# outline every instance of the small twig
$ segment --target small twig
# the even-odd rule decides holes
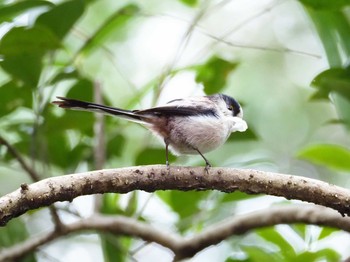
[[[229,45],[227,46],[242,48],[253,49],[257,50],[274,52],[283,53],[288,53],[306,56],[318,59],[321,59],[322,57],[321,55],[310,53],[303,51],[296,50],[288,48],[275,48],[260,46],[253,45],[249,44],[245,44],[236,42],[229,41],[206,32],[202,30],[199,31],[204,35],[224,44]]]
[[[30,176],[32,180],[36,182],[40,180],[40,176],[29,166],[18,152],[7,140],[0,135],[0,144],[4,145],[12,156],[18,161],[21,166],[28,174]]]
[[[54,205],[50,205],[52,206],[49,206],[49,209],[55,226],[55,230],[58,231],[59,231],[63,230],[64,226],[64,225],[60,219],[59,214],[58,216],[58,212]]]
[[[102,169],[105,163],[106,156],[105,133],[104,116],[103,114],[99,114],[95,113],[94,134],[95,143],[94,150],[94,161],[95,169]],[[102,89],[101,83],[99,81],[95,81],[94,84],[94,102],[99,104],[103,104]]]
[[[95,142],[94,149],[94,161],[95,169],[102,169],[104,166],[106,158],[106,152],[105,129],[104,118],[103,114],[99,114],[95,113],[94,132],[94,138]],[[94,102],[99,104],[103,104],[102,90],[101,83],[95,80],[94,85]],[[101,208],[102,200],[102,195],[96,195],[94,198],[94,212],[100,212]]]
[[[159,88],[157,92],[156,93],[156,97],[157,99],[160,95],[165,86],[169,80],[170,74],[178,61],[179,61],[191,38],[192,34],[196,28],[199,22],[205,15],[208,9],[209,5],[209,1],[205,0],[203,4],[198,12],[189,24],[182,38],[173,58],[165,68],[160,76],[159,83]]]

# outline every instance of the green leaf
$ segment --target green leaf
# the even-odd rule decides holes
[[[119,194],[111,193],[105,193],[107,194],[103,194],[102,200],[101,213],[106,214],[122,214],[123,212],[121,208],[119,206],[118,202],[120,198],[120,196]]]
[[[322,144],[315,145],[309,146],[305,148],[298,153],[298,157],[305,159],[313,163],[318,164],[324,165],[330,168],[338,170],[346,171],[350,171],[350,150],[347,148],[338,145]]]
[[[165,149],[146,148],[140,152],[136,157],[135,164],[138,165],[160,164],[164,164],[166,162],[166,158]],[[176,157],[169,153],[169,160],[170,164],[176,160]]]
[[[47,52],[56,49],[61,45],[58,40],[51,31],[44,27],[35,26],[31,28],[20,27],[11,29],[2,39],[0,43],[0,55],[2,55],[3,60],[0,65],[7,72],[15,78],[19,79],[28,85],[34,87],[37,85],[41,72],[43,55]]]
[[[212,94],[220,92],[226,85],[227,79],[230,74],[238,65],[238,63],[227,61],[221,58],[215,56],[210,58],[206,63],[200,66],[196,67],[197,74],[196,78],[196,82],[204,84],[204,90],[206,94]]]
[[[258,262],[262,261],[277,262],[284,261],[283,258],[280,254],[271,252],[272,251],[269,252],[265,250],[260,247],[250,246],[243,246],[242,249],[245,253],[248,258],[248,259],[242,261]]]
[[[337,17],[337,18],[334,22],[337,29],[337,36],[336,40],[341,49],[342,55],[342,57],[347,58],[349,58],[350,54],[350,22],[347,15],[346,16],[345,12],[339,12],[341,13],[336,13]],[[349,65],[348,62],[347,65]]]
[[[102,249],[104,257],[103,261],[108,262],[116,262],[114,261],[122,262],[127,261],[128,255],[128,251],[131,245],[132,241],[132,239],[127,237],[121,237],[106,233],[107,234],[100,234]]]
[[[314,252],[309,251],[305,251],[297,255],[297,256],[292,260],[296,262],[313,261],[324,261],[335,262],[340,261],[340,256],[335,250],[328,248],[324,249],[322,249],[318,251]]]
[[[333,97],[333,100],[336,107],[336,109],[341,120],[340,123],[345,124],[349,131],[350,129],[350,100],[347,99],[340,95],[335,94]]]
[[[65,114],[58,117],[52,113],[48,113],[45,117],[45,131],[49,136],[56,133],[64,133],[68,130],[72,129],[77,131],[80,133],[91,137],[93,133],[94,116],[93,113],[71,110],[67,109],[67,110],[59,108],[61,110],[65,110]],[[53,107],[56,105],[50,105]]]
[[[319,90],[313,95],[312,99],[329,99],[330,94],[332,94],[332,101],[335,105],[339,116],[341,120],[339,122],[347,125],[348,129],[350,129],[350,73],[350,67],[345,68],[335,68],[327,70],[318,75],[313,81],[313,85]]]
[[[253,261],[248,258],[240,258],[242,257],[238,258],[234,258],[233,256],[228,258],[224,261],[227,262],[248,262]]]
[[[138,204],[138,196],[136,191],[132,192],[126,207],[125,214],[127,216],[132,216],[136,213]]]
[[[68,68],[64,68],[64,69],[56,74],[50,82],[50,84],[55,84],[61,81],[68,80],[72,80],[81,78],[80,74],[79,73],[76,69]]]
[[[56,133],[60,133],[70,129],[78,130],[79,132],[88,136],[92,136],[93,132],[94,117],[93,113],[89,112],[85,112],[60,108],[60,110],[64,110],[65,114],[59,117],[51,113],[47,114],[45,118],[46,123],[45,127],[46,133],[50,135]],[[82,78],[77,81],[70,89],[67,94],[67,97],[72,98],[88,101],[93,101],[93,85],[92,81],[86,78]],[[50,106],[55,107],[55,104]]]
[[[349,6],[350,4],[349,0],[338,0],[334,1],[324,0],[299,0],[302,4],[308,7],[310,7],[317,10],[337,10],[341,9],[346,6]]]
[[[198,0],[180,0],[181,2],[189,6],[194,7],[198,5]]]
[[[53,50],[60,47],[59,41],[51,31],[45,27],[39,26],[35,26],[30,28],[22,27],[16,27],[7,32],[1,40],[0,47],[0,52],[4,57],[5,60],[7,57],[18,56],[28,54],[43,55],[45,52]]]
[[[191,191],[185,192],[173,190],[174,191],[169,191],[165,192],[161,191],[157,193],[160,198],[171,207],[171,209],[179,215],[181,220],[193,215],[200,211],[199,202],[203,199],[208,196],[209,192],[205,191]]]
[[[107,141],[106,147],[107,150],[106,155],[111,156],[121,156],[121,155],[123,152],[124,146],[126,142],[126,140],[123,135],[120,134],[112,137]]]
[[[81,78],[70,88],[67,94],[67,97],[87,101],[93,101],[93,95],[94,85],[92,81],[90,79],[86,78]]]
[[[337,67],[343,67],[343,61],[349,57],[350,53],[350,24],[344,12],[338,11],[316,11],[310,8],[305,10],[307,10],[311,19],[314,23],[327,55],[328,61],[332,68]]]
[[[12,219],[14,220],[10,220],[6,227],[1,227],[0,230],[0,248],[7,247],[22,241],[26,239],[28,236],[24,223],[19,219]]]
[[[62,166],[63,168],[71,170],[76,170],[76,169],[81,162],[85,160],[89,163],[93,163],[92,156],[92,146],[88,145],[85,144],[80,142],[80,143],[73,148],[68,150],[67,152],[61,152],[66,155],[66,158],[70,161],[67,161],[65,166]]]
[[[71,151],[69,145],[68,140],[64,133],[56,133],[54,134],[47,134],[46,138],[47,150],[47,154],[46,156],[49,163],[65,168],[71,165],[71,160],[67,154],[65,154]]]
[[[28,238],[28,233],[24,224],[21,219],[17,218],[10,221],[8,223],[5,227],[1,227],[0,230],[0,249],[7,247],[10,247],[21,242],[22,242]],[[31,254],[20,260],[22,262],[32,262],[36,261],[34,256],[35,255]]]
[[[2,102],[0,104],[0,116],[4,116],[7,114],[11,113],[16,109],[20,107],[26,107],[31,108],[32,106],[32,92],[29,88],[14,81],[9,81],[0,87],[0,97],[2,98]]]
[[[350,67],[346,68],[333,68],[325,71],[319,74],[312,82],[312,83],[318,90],[313,97],[315,99],[328,99],[330,93],[333,92],[337,93],[350,101]]]
[[[339,232],[339,229],[337,229],[329,227],[322,227],[322,230],[318,238],[318,240],[321,240],[329,236],[335,232]]]
[[[267,241],[272,243],[280,248],[280,254],[284,256],[286,258],[290,257],[294,257],[296,254],[294,249],[292,245],[276,230],[273,227],[258,229],[256,233]]]
[[[134,5],[135,4],[131,4],[125,6],[116,12],[107,19],[97,30],[85,43],[82,47],[77,53],[80,54],[86,54],[93,51],[93,49],[99,47],[106,39],[112,35],[116,35],[116,31],[119,30],[124,29],[127,22],[137,14],[138,14],[139,10],[138,6]]]
[[[301,237],[299,238],[305,239],[306,237],[307,232],[306,232],[308,225],[304,224],[293,224],[289,226],[294,230],[295,234],[296,233]]]
[[[52,7],[55,5],[54,4],[48,1],[40,0],[33,0],[29,1],[24,1],[16,2],[12,4],[6,5],[0,8],[0,23],[4,22],[8,22],[12,21],[12,19],[28,10],[39,7]]]
[[[22,81],[32,88],[37,87],[42,68],[42,57],[35,54],[24,53],[23,55],[19,56],[8,57],[0,63],[1,67],[14,78]]]
[[[221,200],[222,203],[230,202],[234,202],[237,201],[250,199],[256,197],[257,197],[257,195],[253,195],[244,193],[239,191],[236,191],[232,193],[225,193],[222,199]]]
[[[69,0],[71,1],[66,1],[58,5],[46,12],[40,15],[37,19],[35,23],[37,25],[42,25],[50,28],[59,39],[63,39],[66,35],[72,28],[73,26],[82,15],[85,9],[85,4],[83,0]]]

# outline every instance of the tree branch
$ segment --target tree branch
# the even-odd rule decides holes
[[[233,235],[242,235],[254,229],[282,224],[302,223],[323,226],[328,226],[350,232],[350,217],[343,217],[337,212],[331,209],[319,206],[313,206],[305,204],[298,204],[300,205],[281,206],[277,206],[264,210],[257,211],[247,214],[237,216],[224,221],[208,228],[197,235],[181,241],[183,246],[176,253],[176,258],[179,260],[193,256],[200,251],[212,245],[217,244]]]
[[[173,251],[175,255],[175,260],[178,260],[193,256],[200,251],[212,245],[217,244],[231,236],[244,234],[254,229],[286,223],[303,223],[327,226],[338,228],[350,232],[350,218],[346,217],[342,217],[339,213],[331,209],[317,206],[305,205],[292,205],[288,206],[284,205],[233,217],[212,226],[197,235],[186,238],[170,233],[129,217],[96,215],[65,226],[61,231],[52,231],[39,236],[30,238],[24,242],[3,250],[0,253],[0,261],[13,261],[35,250],[40,246],[63,236],[82,231],[102,231],[112,233],[118,235],[124,235],[141,238],[146,241],[155,242]]]
[[[36,182],[40,181],[40,177],[35,170],[28,165],[24,159],[20,154],[6,139],[1,136],[0,137],[0,144],[4,145],[12,156],[18,161],[20,165],[23,169],[30,177],[34,182]],[[56,228],[59,230],[61,228],[62,224],[55,206],[51,206],[49,207],[52,218]],[[22,191],[27,189],[27,185],[22,183],[21,187]],[[0,210],[0,215],[1,213],[1,208]]]
[[[9,220],[22,214],[29,210],[49,205],[58,201],[71,201],[77,196],[110,192],[124,193],[136,190],[143,190],[149,192],[153,192],[157,190],[217,190],[225,192],[232,192],[236,190],[252,194],[266,194],[284,197],[288,199],[296,199],[333,208],[343,214],[350,215],[350,191],[346,189],[320,181],[308,178],[254,170],[248,170],[228,168],[211,168],[207,174],[202,167],[177,167],[173,166],[169,169],[165,166],[153,165],[104,170],[100,170],[45,179],[21,188],[0,198],[0,225],[4,226]]]

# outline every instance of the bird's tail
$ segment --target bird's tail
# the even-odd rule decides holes
[[[66,108],[76,110],[95,112],[107,114],[116,116],[130,120],[136,122],[142,123],[144,124],[145,122],[142,117],[143,116],[138,115],[135,111],[126,110],[103,105],[79,100],[62,97],[56,97],[61,100],[59,101],[53,101],[52,103],[62,108]]]

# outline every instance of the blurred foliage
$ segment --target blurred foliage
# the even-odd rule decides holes
[[[19,219],[13,219],[8,223],[6,227],[4,227],[0,228],[0,249],[14,245],[19,242],[23,241],[28,238],[28,233],[25,225],[24,222]],[[34,254],[31,254],[21,259],[21,262],[32,262],[36,261]]]
[[[317,1],[313,0],[298,0],[306,6],[312,8],[316,10],[320,10],[329,11],[339,10],[349,5],[349,0],[339,0],[335,1],[321,0]]]
[[[180,1],[189,6],[193,6],[192,7],[197,5],[198,4],[198,0],[180,0]]]
[[[16,2],[1,7],[0,12],[0,22],[10,22],[17,16],[25,12],[38,7],[52,7],[55,5],[49,1],[39,0],[32,0],[30,1],[24,1]]]
[[[239,64],[233,62],[227,61],[218,57],[212,57],[203,65],[198,67],[197,70],[196,82],[204,84],[204,90],[206,94],[211,94],[220,93],[224,88],[226,86],[227,78],[230,74]]]
[[[131,76],[124,77],[136,64],[127,64],[137,55],[130,53],[128,40],[138,33],[141,24],[165,15],[156,8],[157,14],[152,14],[141,1],[113,1],[75,0],[61,1],[26,0],[20,1],[2,1],[0,5],[0,17],[2,37],[0,41],[0,135],[6,138],[16,149],[43,177],[94,169],[93,149],[96,145],[94,130],[95,118],[93,114],[75,111],[66,111],[53,107],[50,103],[56,94],[93,102],[97,84],[113,86],[102,89],[104,103],[132,109],[143,104],[151,96],[159,98],[162,84],[158,82],[162,74],[161,69],[136,88],[133,80],[143,78],[135,73]],[[310,18],[327,56],[329,68],[318,74],[311,82],[313,94],[301,92],[297,102],[291,97],[292,104],[278,104],[281,97],[290,95],[287,91],[287,77],[283,76],[283,81],[269,81],[265,86],[257,80],[250,95],[257,97],[245,97],[243,105],[248,119],[249,128],[247,132],[233,134],[223,148],[210,154],[217,165],[268,168],[293,172],[292,168],[286,170],[282,165],[289,161],[291,167],[297,157],[306,161],[296,168],[303,170],[305,164],[317,169],[319,176],[330,171],[334,175],[350,172],[350,144],[335,136],[342,130],[347,136],[350,129],[350,36],[349,1],[309,0],[299,0],[306,13]],[[257,196],[236,192],[228,194],[199,191],[186,192],[172,191],[161,191],[153,196],[168,213],[175,217],[172,227],[184,235],[199,231],[213,223],[235,214],[243,206],[253,206]],[[289,228],[303,240],[306,248],[297,250],[292,242],[274,227],[258,230],[232,244],[232,250],[240,250],[238,255],[227,254],[227,261],[339,261],[340,255],[330,247],[312,251],[307,248],[308,227],[304,225],[295,225]],[[155,145],[148,135],[124,122],[113,118],[105,118],[106,168],[132,165],[165,164],[165,152],[161,143]],[[242,83],[236,81],[235,77],[248,63],[232,55],[235,49],[228,54],[220,47],[210,49],[206,55],[188,65],[171,68],[169,72],[172,78],[185,72],[193,74],[194,82],[202,86],[205,93],[210,94],[219,92],[245,94],[239,87]],[[149,208],[142,192],[133,192],[127,195],[103,194],[100,212],[128,216],[151,223],[158,218],[158,209],[152,208],[152,218],[142,214],[143,210]],[[135,245],[135,239],[105,234],[99,235],[105,261],[127,261]],[[26,223],[19,219],[14,219],[4,228],[0,228],[0,247],[9,246],[28,238]],[[0,148],[0,166],[7,169],[0,172],[0,182],[1,192],[9,192],[9,177],[16,181],[19,168],[16,159],[4,148]],[[320,101],[327,103],[328,112],[334,110],[338,113],[331,117],[322,110],[317,113],[317,117],[323,117],[327,129],[332,122],[332,131],[325,140],[312,139],[318,128],[311,123],[315,117],[307,110]],[[293,122],[304,117],[308,122],[304,126],[309,125],[308,136],[298,144],[288,137],[281,144],[274,138]],[[188,12],[198,11],[203,12],[201,0],[180,0],[175,3]],[[336,229],[322,228],[319,235],[312,244],[331,238]],[[187,163],[198,159],[194,156],[189,159],[170,155],[170,164]],[[299,110],[294,120],[284,116],[283,106],[289,106],[288,111]],[[266,98],[275,83],[281,91]],[[291,132],[302,137],[302,126],[294,127]],[[278,60],[267,60],[263,67],[267,68],[276,62],[278,67]],[[137,48],[150,48],[144,42],[137,42]],[[263,108],[272,108],[269,115],[263,113]],[[32,255],[22,261],[37,261]],[[261,82],[266,78],[267,71],[263,71]],[[259,67],[258,58],[251,68]],[[157,28],[148,33],[153,38]],[[281,72],[269,71],[278,77]],[[263,123],[264,131],[259,127],[258,122]],[[266,132],[272,137],[272,141],[267,139]],[[252,72],[245,79],[254,78]],[[136,63],[144,62],[140,57]],[[292,86],[299,91],[303,88]],[[106,65],[103,61],[113,61]],[[153,67],[153,62],[145,67]],[[274,129],[267,129],[275,124]],[[198,163],[203,164],[199,157]]]
[[[350,171],[350,150],[341,146],[335,145],[325,145],[317,144],[319,145],[309,146],[299,153],[299,156],[317,164],[322,164],[335,169],[346,171]]]
[[[325,71],[320,74],[314,79],[313,84],[318,89],[313,98],[318,99],[322,98],[324,99],[328,99],[329,95],[334,92],[344,97],[350,101],[350,68],[348,67],[346,68],[333,68]]]

